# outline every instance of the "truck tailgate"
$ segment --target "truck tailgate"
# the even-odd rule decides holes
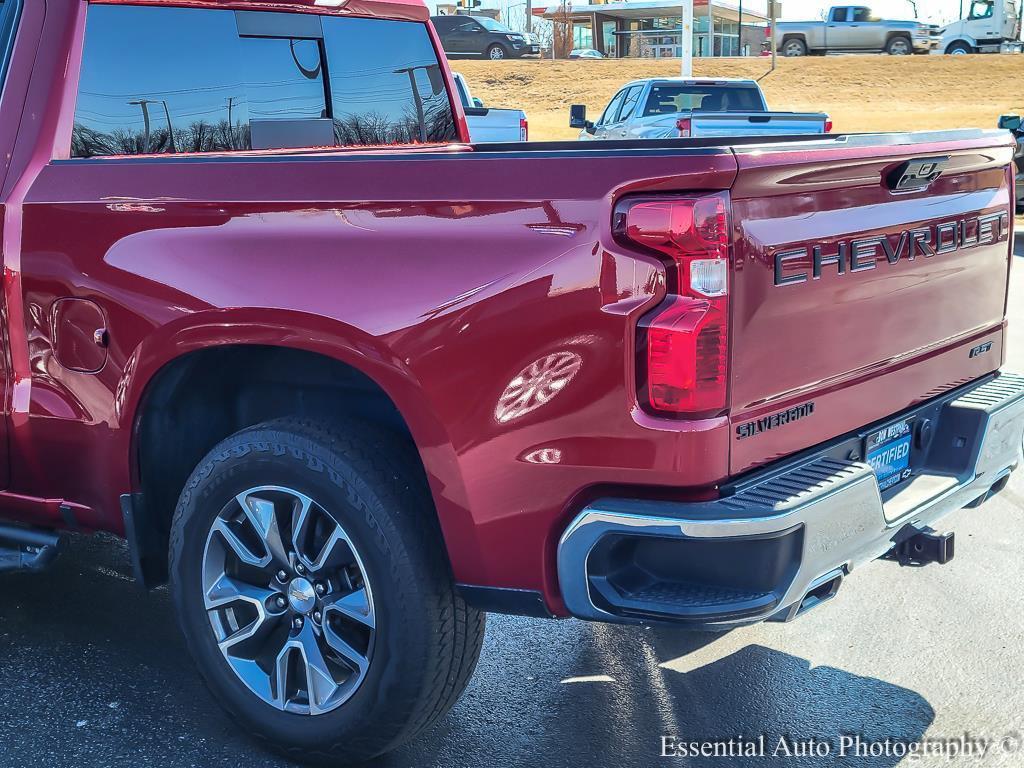
[[[730,371],[732,435],[731,468],[734,474],[865,426],[1000,367],[1012,232],[1012,149],[1005,133],[975,133],[959,138],[955,133],[893,136],[852,136],[810,144],[736,149],[739,172],[731,193],[735,238]]]
[[[700,138],[713,137],[728,137],[758,135],[789,135],[824,134],[828,116],[822,113],[763,112],[741,113],[702,113],[694,112],[691,119],[691,136]]]

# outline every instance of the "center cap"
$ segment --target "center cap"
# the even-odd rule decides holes
[[[316,596],[314,588],[310,581],[302,577],[298,577],[291,581],[287,590],[287,597],[292,608],[296,611],[302,613],[307,613],[313,609],[316,601]]]

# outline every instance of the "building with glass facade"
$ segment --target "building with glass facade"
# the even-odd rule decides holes
[[[679,57],[681,53],[680,39],[682,14],[680,4],[654,0],[603,2],[599,1],[586,4],[556,5],[535,9],[534,13],[550,20],[572,19],[574,48],[591,48],[600,51],[607,57]],[[694,0],[693,56],[728,56],[759,55],[765,38],[768,21],[763,13],[742,8],[742,33],[739,6],[716,0]]]

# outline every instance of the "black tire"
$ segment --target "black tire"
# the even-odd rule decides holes
[[[974,52],[972,47],[964,41],[956,41],[947,47],[945,53],[950,55],[955,54],[959,55],[962,54],[970,54]]]
[[[911,40],[908,36],[902,35],[896,35],[888,40],[885,50],[888,55],[911,55],[913,52],[913,45]]]
[[[308,421],[283,418],[244,430],[218,444],[192,473],[180,497],[173,520],[170,547],[170,589],[181,629],[199,670],[217,701],[254,737],[291,758],[316,763],[362,762],[400,746],[447,713],[463,692],[475,668],[483,641],[485,617],[456,594],[435,511],[422,473],[411,461],[410,450],[386,433],[356,423],[331,431]],[[298,714],[275,708],[246,687],[220,654],[204,604],[200,571],[210,527],[230,498],[253,485],[285,485],[329,505],[358,550],[372,587],[377,627],[366,676],[350,698],[335,709],[318,715]]]
[[[491,60],[502,60],[508,58],[508,52],[501,44],[493,44],[487,48],[484,54],[484,58]]]

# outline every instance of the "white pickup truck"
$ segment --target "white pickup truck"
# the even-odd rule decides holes
[[[498,109],[485,107],[480,99],[472,97],[467,81],[461,73],[453,73],[456,89],[465,112],[471,140],[475,143],[490,143],[523,142],[528,141],[528,120],[524,111],[516,109]]]
[[[769,112],[762,90],[754,80],[736,79],[656,78],[629,82],[614,96],[596,122],[587,121],[585,105],[572,105],[570,112],[570,127],[581,129],[579,139],[644,139],[690,137],[727,137],[758,135],[822,134],[831,131],[831,121],[825,113]]]

